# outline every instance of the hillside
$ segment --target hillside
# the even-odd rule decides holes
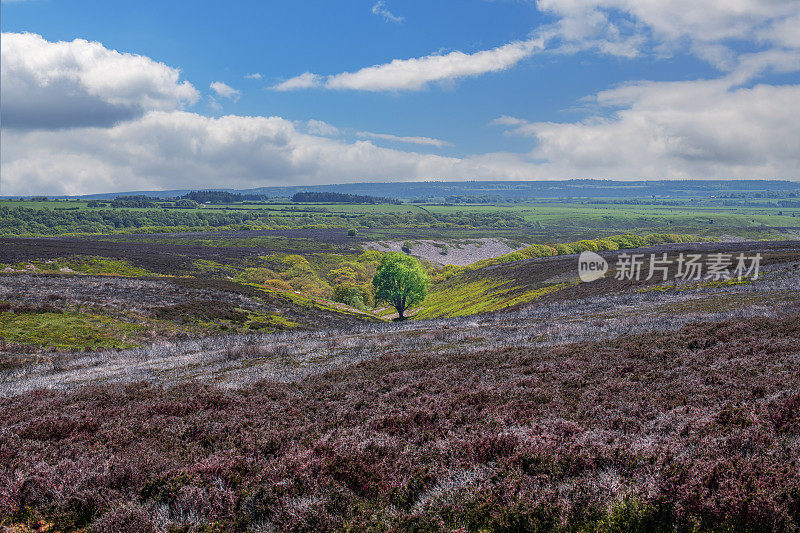
[[[88,387],[74,392],[42,392],[0,400],[0,472],[16,474],[0,476],[0,515],[14,523],[48,523],[60,530],[91,523],[96,531],[160,529],[172,524],[216,524],[218,530],[270,529],[293,530],[540,530],[579,531],[684,530],[788,531],[800,524],[798,457],[800,382],[794,368],[800,355],[800,318],[792,315],[772,320],[753,318],[686,326],[677,331],[625,335],[607,342],[585,342],[552,348],[512,344],[475,352],[429,353],[404,349],[352,367],[301,380],[291,387],[265,381],[233,391],[195,383],[166,389],[144,383]]]
[[[382,254],[360,249],[375,236],[352,237],[336,228],[148,233],[96,237],[8,238],[0,249],[0,481],[0,526],[16,533],[40,531],[552,531],[557,532],[688,531],[792,531],[800,526],[800,478],[797,467],[800,322],[800,241],[679,242],[616,250],[608,248],[666,242],[667,235],[600,234],[594,240],[531,245],[465,266],[424,266],[434,281],[427,298],[402,323],[389,320],[393,310],[369,299],[370,282]],[[678,281],[673,265],[667,279],[618,280],[614,270],[622,253],[682,255],[761,254],[758,278]],[[578,283],[576,250],[597,250],[612,268],[604,279]],[[399,228],[396,234],[436,240],[483,229]],[[343,284],[362,291],[352,307],[327,297]]]
[[[450,278],[435,284],[426,299],[413,314],[414,318],[432,318],[448,316],[466,316],[477,313],[497,311],[522,306],[542,299],[546,301],[612,294],[633,290],[642,290],[659,284],[657,278],[636,283],[615,280],[613,266],[617,263],[619,254],[633,252],[628,250],[599,252],[613,268],[606,278],[589,284],[581,284],[578,276],[576,255],[536,258],[513,261],[477,268],[463,269]],[[692,243],[670,244],[634,249],[635,254],[666,254],[673,263],[670,276],[674,276],[677,263],[676,258],[679,253],[740,253],[753,254],[759,252],[763,254],[762,264],[767,265],[784,262],[800,255],[800,241],[781,241],[766,243]]]

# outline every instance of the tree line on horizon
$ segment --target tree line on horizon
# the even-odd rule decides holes
[[[339,203],[362,204],[385,204],[400,205],[402,202],[398,199],[365,195],[349,194],[334,192],[297,192],[291,198],[291,202],[302,203]]]

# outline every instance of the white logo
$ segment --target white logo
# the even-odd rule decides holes
[[[606,260],[598,254],[591,251],[583,251],[579,257],[579,276],[582,282],[591,282],[603,278],[605,274],[608,270],[609,266]]]

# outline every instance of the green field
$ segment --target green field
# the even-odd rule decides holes
[[[525,241],[543,243],[595,238],[622,232],[648,232],[689,233],[719,237],[727,235],[748,238],[781,238],[800,226],[800,207],[780,207],[781,199],[771,199],[758,206],[724,205],[724,201],[711,199],[684,201],[684,205],[603,203],[603,199],[540,201],[490,205],[460,204],[413,204],[391,205],[338,204],[246,203],[208,206],[191,209],[87,207],[88,202],[82,200],[24,201],[0,199],[0,235],[124,234],[192,231],[306,228],[356,228],[360,238],[382,239],[403,235],[403,229],[414,230],[413,237],[466,238],[481,235],[474,230],[503,230],[508,238],[525,237]],[[209,241],[196,244],[219,245]],[[792,205],[797,201],[782,199]]]

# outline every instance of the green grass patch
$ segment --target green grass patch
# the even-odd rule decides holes
[[[78,273],[96,275],[112,275],[133,277],[150,276],[163,276],[161,275],[133,265],[127,261],[102,257],[78,256],[73,258],[60,258],[55,260],[26,262],[18,264],[14,268],[20,270],[27,270],[29,265],[33,265],[37,270],[45,272],[66,272],[73,271]]]
[[[517,286],[510,280],[491,278],[464,282],[456,280],[432,291],[421,304],[422,309],[412,316],[418,319],[467,316],[473,314],[496,311],[517,305],[530,302],[573,285],[576,282],[566,282],[532,289]]]
[[[143,330],[144,326],[128,323],[102,316],[67,312],[59,313],[51,312],[31,314],[16,314],[12,312],[2,312],[0,316],[0,336],[11,342],[27,345],[65,349],[129,348],[137,346],[129,337],[134,337]]]

